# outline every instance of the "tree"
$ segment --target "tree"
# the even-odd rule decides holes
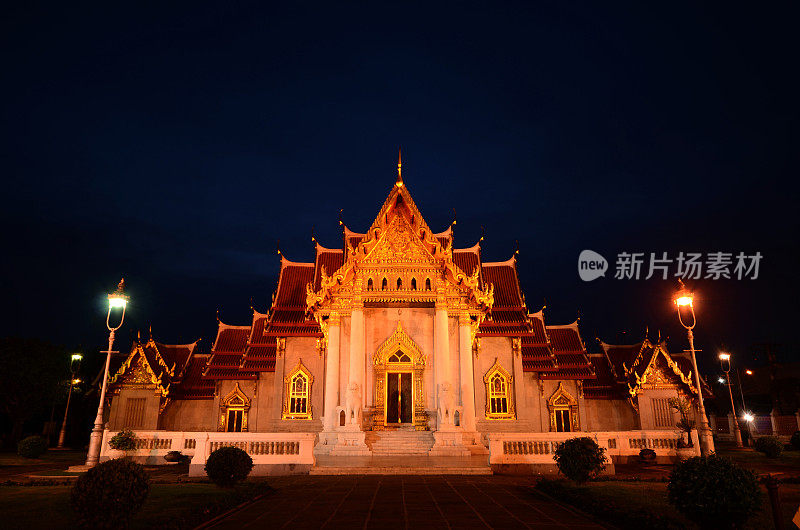
[[[8,416],[12,426],[10,440],[13,444],[22,437],[25,422],[44,412],[48,413],[60,389],[60,383],[69,377],[69,359],[64,347],[36,339],[8,337],[0,339],[0,405],[4,414]]]

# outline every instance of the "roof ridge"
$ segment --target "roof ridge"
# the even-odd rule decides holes
[[[454,253],[459,252],[471,252],[477,254],[480,249],[480,241],[476,243],[471,247],[460,249],[455,249],[457,248],[452,249],[453,254]]]
[[[515,268],[516,262],[516,255],[515,253],[512,257],[507,260],[500,262],[483,262],[482,265],[485,266],[506,266],[513,265]]]
[[[334,252],[343,253],[343,249],[339,248],[330,248],[322,246],[319,242],[316,242],[316,251],[318,255],[321,252]]]
[[[282,254],[281,255],[281,265],[283,269],[284,265],[289,266],[305,266],[314,267],[315,265],[312,261],[311,263],[303,262],[297,262],[289,260]]]

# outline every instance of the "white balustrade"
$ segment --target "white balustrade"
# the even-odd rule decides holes
[[[554,464],[553,454],[561,443],[571,438],[590,437],[606,450],[606,455],[615,461],[623,457],[638,456],[640,450],[647,448],[655,451],[657,456],[677,457],[677,444],[681,436],[679,432],[660,430],[642,430],[640,431],[583,432],[504,433],[488,433],[490,460],[490,464]],[[699,444],[696,431],[692,431],[692,438],[697,455],[699,455]]]
[[[119,431],[105,431],[102,445],[101,460],[126,456],[148,464],[165,464],[164,456],[171,451],[178,451],[191,458],[192,468],[202,469],[210,453],[222,447],[231,446],[240,448],[250,455],[255,465],[264,464],[315,464],[313,449],[316,435],[312,433],[189,432],[167,431],[134,431],[136,436],[135,449],[130,451],[119,451],[109,448],[108,441]]]

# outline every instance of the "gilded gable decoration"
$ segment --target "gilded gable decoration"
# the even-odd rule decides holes
[[[335,310],[344,314],[366,302],[411,302],[434,303],[441,297],[449,311],[468,311],[479,325],[494,303],[493,285],[480,286],[478,269],[468,276],[453,261],[452,241],[449,230],[440,234],[433,233],[427,225],[404,185],[395,185],[369,230],[359,239],[347,238],[349,250],[341,267],[334,272],[321,268],[319,290],[310,283],[306,285],[306,309],[316,315],[326,315]]]

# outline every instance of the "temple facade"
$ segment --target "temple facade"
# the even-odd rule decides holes
[[[665,342],[644,339],[641,343],[621,346],[600,343],[596,353],[588,353],[577,322],[559,325],[547,324],[543,309],[530,312],[521,293],[515,255],[504,261],[484,262],[480,244],[456,249],[452,228],[436,233],[429,228],[402,180],[398,164],[398,178],[368,231],[359,234],[342,225],[342,248],[326,248],[317,243],[313,262],[293,262],[281,256],[280,278],[268,312],[253,311],[252,321],[238,325],[220,322],[212,348],[203,354],[197,344],[165,345],[151,338],[135,340],[128,356],[112,368],[107,434],[129,428],[155,439],[188,432],[180,449],[193,450],[208,439],[255,440],[262,432],[290,441],[295,433],[313,445],[313,455],[328,458],[402,453],[447,456],[487,455],[493,451],[491,441],[503,441],[504,460],[513,461],[507,445],[537,439],[559,439],[584,433],[604,440],[612,454],[618,442],[613,433],[662,431],[660,440],[675,439],[678,414],[669,404],[669,398],[695,399],[697,392],[688,358],[668,352]],[[539,455],[531,444],[521,454]]]

